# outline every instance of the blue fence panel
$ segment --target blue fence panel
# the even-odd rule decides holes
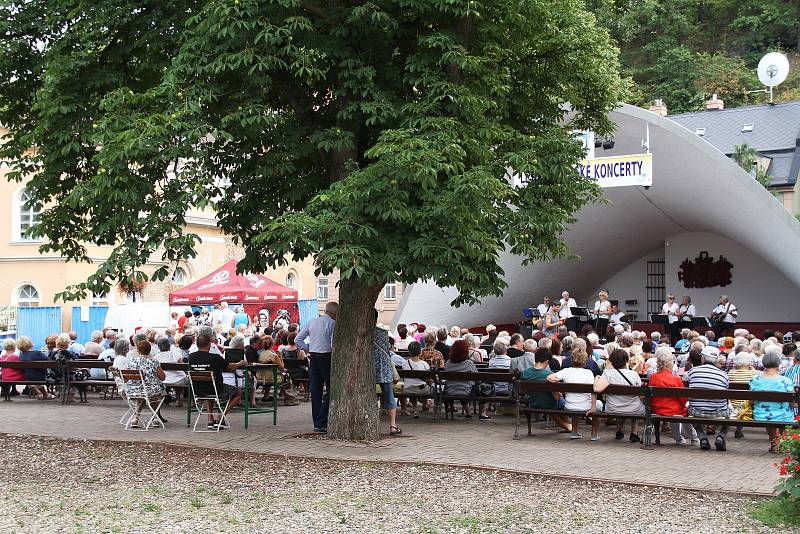
[[[48,335],[62,333],[61,319],[62,311],[60,306],[53,306],[51,307],[20,307],[17,311],[17,336],[27,336],[33,341],[34,347],[39,348],[44,346],[45,339]]]
[[[108,310],[108,306],[95,306],[89,307],[89,321],[81,321],[81,306],[73,306],[72,310],[71,327],[78,335],[78,342],[85,345],[91,338],[91,332],[95,330],[103,330],[105,320]]]
[[[317,299],[306,299],[298,301],[299,319],[300,326],[302,327],[310,321],[319,316],[318,309]]]

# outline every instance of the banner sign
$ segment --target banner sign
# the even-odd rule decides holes
[[[624,186],[651,186],[653,182],[652,173],[652,154],[639,154],[597,158],[592,158],[581,161],[578,167],[579,172],[585,177],[595,179],[602,188]]]

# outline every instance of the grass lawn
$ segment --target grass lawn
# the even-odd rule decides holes
[[[776,497],[757,504],[750,510],[751,517],[773,527],[800,527],[800,501],[790,499],[786,497]]]

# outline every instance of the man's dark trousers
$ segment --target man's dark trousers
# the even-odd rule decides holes
[[[320,429],[327,429],[328,420],[330,385],[331,353],[318,353],[310,352],[309,383],[312,408],[312,417],[315,430]],[[323,385],[325,390],[323,394]]]

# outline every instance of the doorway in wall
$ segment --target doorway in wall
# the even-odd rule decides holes
[[[662,306],[665,302],[666,292],[665,258],[655,258],[647,260],[647,278],[646,282],[647,302],[647,316],[644,320],[649,320],[650,314],[656,313],[660,313]]]

